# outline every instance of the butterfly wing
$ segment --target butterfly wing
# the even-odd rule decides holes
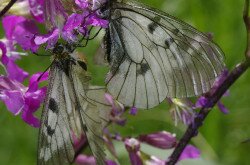
[[[88,97],[89,86],[86,84],[89,80],[86,83],[86,75],[87,77],[85,70],[83,73],[82,68],[76,66],[75,64],[72,69],[72,78],[78,100],[81,107],[81,111],[80,111],[82,122],[83,120],[83,125],[84,131],[87,137],[90,148],[95,158],[98,165],[105,165],[105,157],[104,146],[104,142],[102,138],[102,133],[104,126],[103,121],[105,120],[101,118],[100,111],[101,111],[100,106],[101,108],[98,98],[103,99],[104,97],[104,89],[96,90],[95,93],[94,98],[97,100],[93,100]],[[108,114],[108,111],[104,111],[107,112]]]
[[[62,67],[62,62],[56,62],[56,60],[50,69],[49,83],[47,95],[45,102],[45,106],[42,113],[42,118],[41,122],[42,124],[40,130],[38,149],[38,164],[40,165],[47,164],[45,165],[54,164],[68,164],[73,162],[75,157],[74,142],[74,138],[72,137],[80,138],[82,131],[80,117],[80,109],[77,105],[77,101],[74,95],[74,90],[72,87],[70,80],[65,71]]]
[[[85,134],[91,149],[98,165],[104,165],[105,156],[104,149],[104,144],[102,138],[102,133],[103,125],[99,113],[98,104],[95,100],[90,102],[86,96],[86,89],[88,89],[88,85],[90,78],[86,73],[85,68],[86,67],[82,62],[71,59],[55,60],[50,70],[49,85],[42,117],[42,124],[40,130],[38,156],[38,164],[41,165],[60,164],[60,165],[73,163],[76,151],[75,145],[76,141],[80,139],[83,134]]]
[[[140,4],[128,1],[117,2],[113,0],[110,4],[110,20],[109,27],[106,34],[106,40],[108,59],[111,68],[107,78],[107,90],[119,101],[128,106],[134,106],[140,108],[151,108],[159,104],[167,97],[176,97],[178,98],[196,96],[206,92],[210,89],[215,79],[221,72],[224,68],[224,57],[223,53],[217,45],[212,42],[209,38],[189,25],[167,14]]]

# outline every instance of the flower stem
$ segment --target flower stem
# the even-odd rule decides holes
[[[5,14],[8,12],[8,11],[14,4],[17,0],[12,0],[3,8],[4,9],[0,11],[0,18]]]

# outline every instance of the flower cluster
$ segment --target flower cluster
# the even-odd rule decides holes
[[[98,26],[103,28],[107,27],[108,22],[99,18],[96,13],[92,11],[97,9],[99,5],[105,1],[93,1],[93,3],[87,0],[75,0],[75,4],[69,3],[68,1],[52,0],[23,0],[15,4],[9,12],[9,14],[2,19],[2,23],[5,34],[5,38],[0,40],[1,60],[1,65],[4,69],[5,73],[1,73],[0,86],[0,98],[6,105],[9,110],[15,115],[21,114],[24,121],[35,127],[39,127],[39,121],[33,114],[40,106],[45,96],[46,87],[39,88],[38,84],[42,81],[47,80],[48,76],[48,73],[43,73],[41,78],[39,78],[40,73],[35,74],[30,77],[30,82],[28,87],[22,84],[29,77],[28,73],[19,67],[16,63],[17,60],[20,60],[22,55],[27,55],[26,51],[37,52],[41,44],[47,43],[47,48],[52,48],[57,42],[60,37],[68,42],[77,42],[77,36],[79,35],[86,37],[89,35],[89,26]],[[48,30],[46,34],[40,34],[37,24],[39,23],[46,23],[46,27]],[[25,51],[21,52],[17,52],[19,46]],[[66,6],[71,7],[71,11],[67,9]],[[23,10],[27,12],[20,13]]]

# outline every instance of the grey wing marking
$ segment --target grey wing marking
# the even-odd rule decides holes
[[[107,89],[117,100],[129,106],[135,106],[139,108],[151,108],[157,105],[167,97],[176,97],[178,98],[196,96],[206,92],[210,89],[215,79],[221,72],[224,68],[224,57],[223,53],[218,46],[209,40],[206,36],[187,24],[161,12],[156,12],[146,7],[138,6],[132,3],[114,3],[112,17],[110,21],[107,37],[110,44],[108,48],[108,57],[111,67],[110,72],[107,78]]]

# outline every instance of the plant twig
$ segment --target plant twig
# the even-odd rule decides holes
[[[246,52],[245,57],[246,55],[246,60],[235,67],[222,83],[219,86],[216,90],[211,89],[207,96],[206,97],[208,101],[207,104],[202,107],[199,113],[195,119],[193,124],[189,125],[189,126],[178,144],[177,145],[171,156],[170,156],[166,165],[173,165],[177,162],[183,151],[192,138],[193,137],[197,134],[198,129],[203,123],[205,119],[211,110],[220,99],[223,95],[236,80],[241,76],[242,76],[245,71],[249,68],[250,64],[250,43],[249,45],[250,37],[250,27],[249,6],[249,0],[246,0],[244,14],[244,16],[243,16],[247,31],[247,45]]]
[[[14,4],[17,0],[12,0],[3,8],[4,9],[0,11],[0,18],[5,15]]]

